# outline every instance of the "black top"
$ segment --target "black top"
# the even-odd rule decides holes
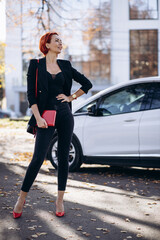
[[[46,104],[48,97],[48,88],[49,88],[47,79],[48,75],[46,71],[46,57],[44,57],[39,59],[39,63],[38,64],[37,59],[31,59],[29,65],[27,75],[27,98],[29,106],[30,109],[33,104],[37,104],[41,115],[45,109],[46,110]],[[82,74],[72,67],[71,62],[67,60],[57,59],[57,63],[62,71],[63,75],[64,75],[65,81],[63,89],[64,90],[63,92],[66,96],[70,96],[71,94],[72,82],[75,81],[81,85],[80,89],[81,89],[87,94],[88,90],[92,87],[92,83]],[[28,123],[31,127],[36,125],[36,120],[34,115],[33,113]],[[36,79],[35,75],[37,67],[38,67],[38,76],[37,95],[37,99],[34,91],[36,83]],[[69,105],[69,106],[72,111],[72,101],[68,102],[65,103],[67,104],[59,104],[60,106]]]
[[[62,99],[60,100],[59,100],[55,97],[60,94],[64,93],[63,88],[65,80],[62,72],[60,72],[56,74],[50,74],[47,70],[48,87],[48,98],[46,106],[46,110],[50,110],[57,109],[58,105],[61,103]]]

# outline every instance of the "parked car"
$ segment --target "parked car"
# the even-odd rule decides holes
[[[74,119],[75,121],[74,132],[70,149],[69,164],[70,171],[78,170],[82,163],[93,164],[103,164],[121,166],[160,167],[160,77],[152,77],[150,78],[144,78],[121,83],[106,89],[85,100],[79,107],[74,109]],[[57,134],[55,134],[48,152],[48,157],[56,169],[58,165],[57,156]]]
[[[17,117],[16,113],[10,109],[0,109],[0,118],[4,118]]]

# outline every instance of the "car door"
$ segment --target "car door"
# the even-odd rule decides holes
[[[98,100],[96,99],[92,101],[85,105],[79,109],[74,113],[74,133],[78,138],[81,144],[83,145],[83,128],[84,124],[87,114],[87,107],[90,107],[97,103]]]
[[[148,84],[134,84],[136,85],[127,86],[110,93],[102,97],[99,105],[97,111],[97,115],[92,115],[94,116],[87,115],[85,119],[83,131],[83,154],[87,156],[139,156],[139,140],[138,131],[140,120],[142,115],[142,111],[144,108],[144,104],[148,87]]]
[[[143,157],[149,157],[151,156],[156,157],[160,157],[160,81],[159,83],[153,82],[150,88],[149,98],[148,98],[147,102],[146,109],[143,113],[140,122],[139,134],[140,144],[140,156]]]

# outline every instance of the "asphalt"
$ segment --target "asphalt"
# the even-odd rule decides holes
[[[0,240],[29,240],[33,239],[44,240],[60,240],[64,239],[71,240],[86,240],[84,239],[94,240],[98,239],[105,240],[118,240],[137,239],[160,240],[160,169],[126,168],[112,168],[108,166],[92,165],[82,165],[80,172],[69,173],[66,191],[64,201],[66,215],[62,218],[55,217],[55,202],[57,194],[57,172],[53,167],[49,161],[45,161],[28,195],[21,219],[13,219],[12,214],[13,207],[17,199],[26,169],[31,159],[34,147],[34,138],[23,129],[0,129],[0,227]]]

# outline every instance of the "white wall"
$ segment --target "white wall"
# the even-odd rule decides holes
[[[21,52],[22,54],[21,47],[21,27],[18,23],[16,27],[11,24],[10,19],[6,17],[6,39],[5,58],[5,62],[6,66],[5,77],[6,92],[7,104],[7,108],[12,108],[12,109],[17,111],[18,114],[18,108],[15,106],[19,103],[17,103],[17,93],[13,90],[13,86],[19,86],[21,85],[22,71],[22,59]],[[20,12],[20,4],[15,4],[15,2],[10,0],[9,0],[7,1],[6,2],[6,12],[8,8],[9,7],[13,7],[14,11],[16,11],[18,16]]]
[[[111,80],[113,84],[121,82],[128,80],[129,76],[129,41],[128,20],[128,0],[123,0],[119,1],[115,0],[112,0],[111,3]]]

